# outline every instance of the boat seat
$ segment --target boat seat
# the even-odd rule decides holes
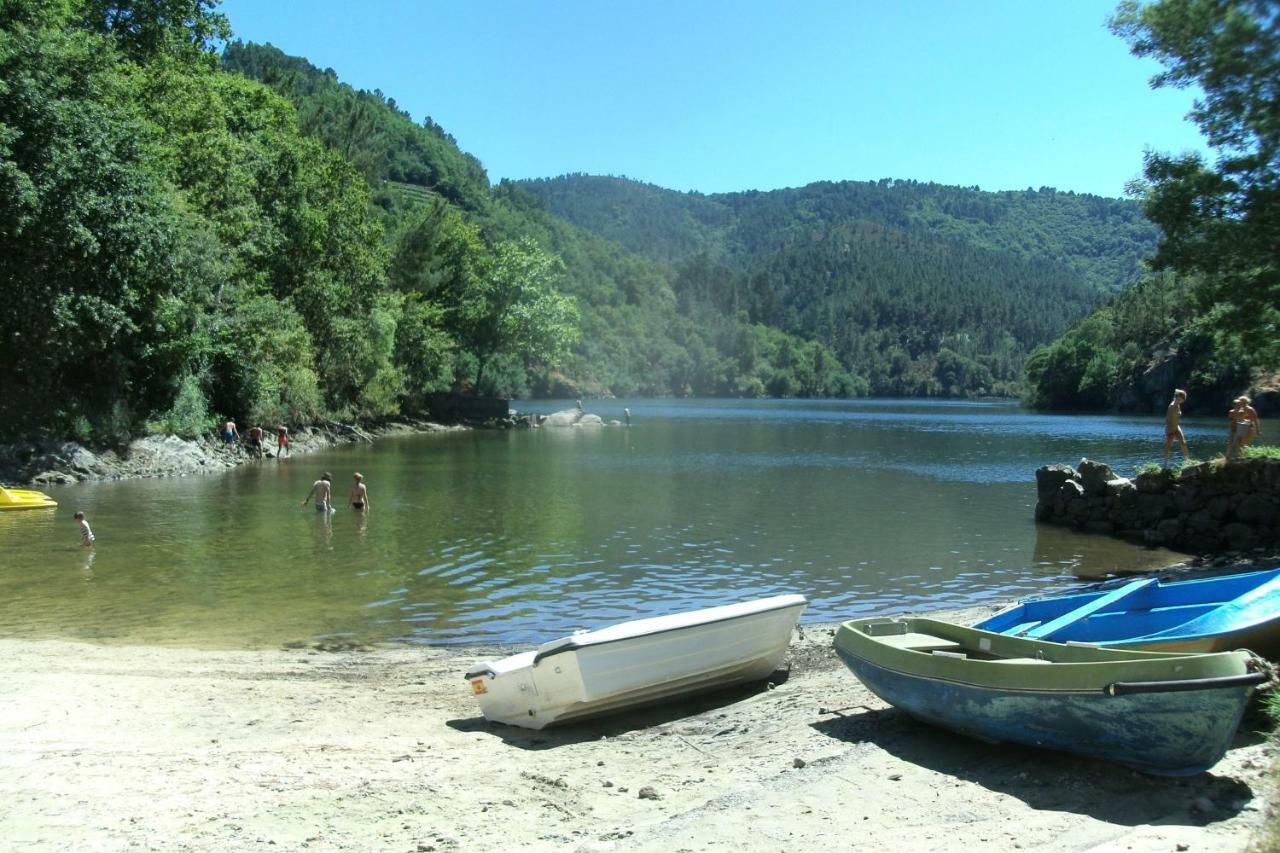
[[[1053,662],[1042,658],[1017,657],[1015,658],[994,658],[989,662],[998,663],[1036,664],[1049,664]]]
[[[960,644],[954,641],[922,633],[905,633],[896,635],[877,637],[878,641],[885,645],[901,649],[925,652],[930,652],[938,650],[961,650]]]

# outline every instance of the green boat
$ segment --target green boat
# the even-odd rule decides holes
[[[1243,650],[1199,655],[1116,650],[1075,643],[1063,644],[1008,636],[923,618],[871,618],[844,622],[835,637],[835,651],[874,694],[921,720],[991,742],[1013,742],[1107,759],[1156,775],[1190,775],[1208,769],[1222,757],[1232,741],[1253,688],[1270,679],[1256,658]]]

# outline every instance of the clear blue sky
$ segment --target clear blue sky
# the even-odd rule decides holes
[[[1193,93],[1149,88],[1157,63],[1137,59],[1104,25],[1116,3],[1105,0],[852,0],[802,3],[783,0],[530,0],[426,2],[407,0],[225,0],[223,7],[238,39],[268,43],[327,68],[356,88],[380,89],[419,121],[428,114],[485,164],[491,180],[553,176],[569,172],[623,175],[678,190],[714,192],[799,186],[817,180],[915,179],[995,190],[1045,186],[1119,197],[1126,181],[1140,174],[1144,148],[1166,151],[1202,150],[1201,136],[1186,118]]]

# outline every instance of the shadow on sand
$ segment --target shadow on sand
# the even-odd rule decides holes
[[[698,694],[639,708],[629,708],[604,716],[572,722],[542,730],[533,730],[491,722],[480,716],[447,721],[446,725],[458,731],[490,734],[502,740],[505,744],[528,750],[542,750],[609,737],[668,724],[677,720],[700,714],[759,695],[767,690],[766,684],[778,685],[785,682],[790,674],[785,670],[778,670],[765,681]]]
[[[811,724],[816,731],[846,743],[870,743],[909,763],[1018,798],[1034,809],[1073,812],[1118,825],[1170,824],[1202,826],[1234,816],[1255,796],[1251,788],[1241,781],[1207,773],[1179,778],[1150,776],[1109,762],[1005,743],[990,744],[923,723],[898,710],[893,708],[844,713]],[[1266,740],[1247,716],[1233,744],[1237,748]]]

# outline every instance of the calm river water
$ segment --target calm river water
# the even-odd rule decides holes
[[[1142,463],[1160,460],[1161,423],[1152,417],[1039,415],[1008,404],[883,401],[608,401],[586,406],[609,419],[632,410],[633,428],[472,431],[406,437],[247,466],[223,475],[89,484],[47,490],[61,503],[56,511],[0,513],[0,635],[222,647],[262,647],[321,640],[451,643],[529,642],[629,618],[798,591],[812,599],[805,621],[997,601],[1074,585],[1078,573],[1129,570],[1173,562],[1179,556],[1033,524],[1035,467],[1098,457],[1127,475]],[[333,471],[339,503],[345,499],[353,471],[365,473],[373,508],[367,517],[341,508],[331,519],[299,502],[322,470]],[[1189,422],[1191,450],[1204,458],[1221,450],[1218,423]],[[72,512],[84,509],[98,538],[96,548],[82,549]],[[551,412],[567,405],[515,403],[523,411]]]

